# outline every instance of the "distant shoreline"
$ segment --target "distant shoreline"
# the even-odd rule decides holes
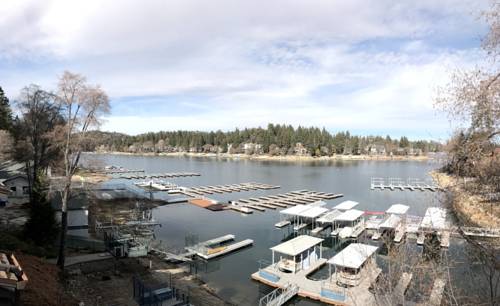
[[[140,153],[120,152],[114,151],[112,152],[85,152],[92,154],[126,155],[127,156],[156,156],[179,157],[197,157],[221,159],[244,160],[269,161],[299,162],[320,161],[357,161],[361,160],[366,161],[427,161],[431,158],[427,156],[391,156],[369,155],[338,155],[317,157],[307,156],[296,156],[292,155],[282,156],[258,155],[235,154],[221,153],[218,154],[214,153],[196,153],[186,152],[164,153]]]

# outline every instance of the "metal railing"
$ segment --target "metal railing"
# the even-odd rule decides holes
[[[298,293],[299,287],[295,284],[288,283],[282,288],[278,288],[274,290],[259,300],[259,306],[278,306],[282,305]]]

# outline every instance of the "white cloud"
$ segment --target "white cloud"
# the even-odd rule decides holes
[[[394,131],[425,121],[431,133],[442,135],[441,129],[447,128],[447,123],[435,118],[431,103],[433,88],[446,80],[448,69],[456,65],[468,65],[478,56],[475,49],[454,50],[435,43],[441,39],[476,39],[482,27],[473,14],[479,5],[477,1],[442,0],[438,3],[430,0],[410,2],[392,1],[332,1],[322,0],[244,1],[225,0],[203,1],[182,0],[176,1],[100,1],[96,0],[78,1],[54,0],[45,2],[9,0],[0,7],[0,37],[6,37],[0,41],[0,84],[13,97],[25,84],[38,83],[49,88],[54,86],[56,75],[66,68],[85,74],[90,81],[101,83],[112,98],[154,96],[186,96],[193,105],[205,110],[200,113],[173,114],[150,111],[152,118],[130,117],[131,109],[126,114],[114,113],[103,128],[133,133],[163,129],[229,129],[234,127],[264,125],[270,122],[325,126],[331,129],[369,129],[375,126],[383,130]],[[179,104],[168,100],[173,108]]]

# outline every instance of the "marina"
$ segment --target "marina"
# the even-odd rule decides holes
[[[206,187],[186,198],[209,200],[213,199],[224,206],[223,210],[215,214],[197,205],[165,205],[154,209],[154,220],[163,226],[155,229],[156,237],[168,243],[161,249],[167,252],[159,257],[176,262],[184,262],[188,265],[203,265],[204,260],[211,263],[209,268],[198,268],[198,276],[224,297],[238,305],[257,305],[265,295],[268,299],[261,304],[281,303],[295,297],[294,303],[304,306],[306,299],[327,302],[329,296],[345,297],[344,303],[337,300],[331,304],[363,304],[356,300],[356,287],[372,285],[365,274],[360,274],[360,285],[346,288],[336,285],[335,266],[330,266],[333,276],[329,275],[329,260],[353,242],[379,245],[388,240],[373,241],[371,234],[384,231],[378,227],[388,218],[393,202],[410,207],[406,214],[406,233],[398,243],[404,243],[406,237],[417,237],[419,232],[432,233],[430,229],[425,230],[420,226],[428,208],[433,206],[428,197],[435,197],[431,192],[415,192],[409,197],[405,192],[372,192],[356,183],[369,180],[372,173],[380,172],[380,168],[391,169],[391,177],[406,176],[420,177],[426,170],[411,167],[414,163],[376,163],[354,162],[345,167],[327,166],[287,165],[274,163],[213,161],[200,159],[154,158],[150,157],[150,164],[126,164],[131,168],[144,168],[148,171],[163,172],[178,172],[179,168],[191,172],[210,173],[224,173],[222,176],[206,175],[194,178],[189,183],[180,185]],[[266,258],[265,251],[281,243],[287,242],[302,234],[323,240],[321,249],[324,263],[319,262],[319,248],[315,250],[318,261],[311,252],[309,269],[298,271],[294,277],[300,274],[308,274],[299,282],[268,283],[272,290],[261,293],[257,282],[249,282],[250,276],[256,272],[258,267],[254,263],[259,258]],[[227,246],[249,239],[253,240],[252,249],[247,251],[243,248],[207,260],[187,249],[184,237],[188,233],[197,233],[204,241],[228,232],[243,239],[227,241],[221,244]],[[330,235],[333,219],[352,208],[363,212],[365,234],[359,235],[356,239]],[[315,223],[305,218],[301,220],[301,225],[306,224],[299,232],[294,231],[291,219],[280,213],[283,209],[325,201],[325,206],[318,206],[328,210],[315,219]],[[232,185],[237,181],[257,182],[262,181],[274,185],[280,185],[284,191],[279,193],[263,190],[248,190],[244,197],[236,198],[234,192],[225,192],[220,186]],[[482,230],[471,228],[458,228],[449,223],[443,232],[449,231],[449,248],[455,250],[460,231],[481,236],[496,235],[496,229]],[[414,283],[415,275],[409,280],[399,275],[394,285],[403,292]],[[163,198],[169,202],[178,198],[166,192],[155,192],[153,198]],[[343,201],[337,197],[325,200],[324,196],[337,195],[341,192],[354,201]],[[331,190],[333,185],[338,193],[332,194],[313,190]],[[262,261],[259,271],[272,264]],[[384,256],[377,255],[377,260],[385,261]],[[413,238],[409,244],[416,248]],[[274,209],[259,204],[273,205]],[[430,291],[424,299],[429,300]],[[268,250],[270,262],[272,253]],[[302,258],[308,258],[306,251]],[[203,191],[213,190],[212,194]]]

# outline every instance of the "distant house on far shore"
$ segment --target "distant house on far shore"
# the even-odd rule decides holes
[[[365,151],[367,151],[369,155],[386,155],[386,150],[384,145],[374,144],[372,145],[368,145],[365,149]]]
[[[305,156],[309,153],[306,147],[304,147],[302,143],[298,142],[295,145],[294,150],[294,154],[298,156]]]

